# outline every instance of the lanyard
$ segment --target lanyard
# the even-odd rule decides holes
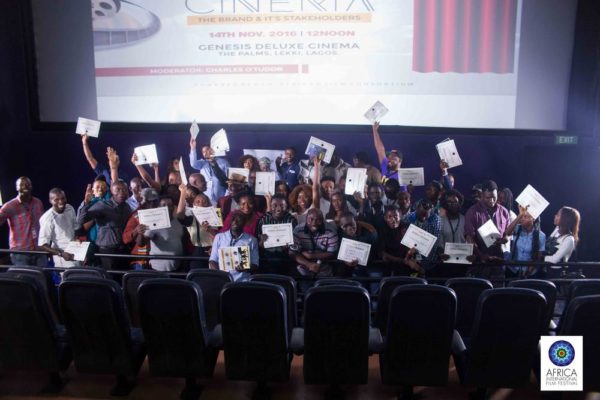
[[[457,222],[456,227],[453,226],[450,218],[447,218],[451,230],[452,236],[452,242],[455,243],[456,243],[455,235],[457,231],[460,224],[460,214],[457,219]]]

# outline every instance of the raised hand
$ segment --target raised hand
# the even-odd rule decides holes
[[[449,165],[445,160],[441,159],[440,162],[440,167],[441,171],[445,174],[446,173],[448,168],[449,168]]]
[[[107,151],[106,154],[109,162],[109,166],[112,168],[116,168],[118,167],[120,162],[119,159],[118,155],[115,149],[111,147],[107,147]]]
[[[86,188],[86,191],[84,197],[84,204],[89,204],[92,200],[94,196],[92,189],[92,185],[90,184],[88,184]]]
[[[375,121],[372,126],[373,132],[378,132],[379,126],[380,126],[380,122],[379,121]]]

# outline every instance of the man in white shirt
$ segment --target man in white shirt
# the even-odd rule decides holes
[[[78,266],[82,263],[73,260],[73,254],[64,251],[69,243],[75,239],[75,232],[77,224],[76,219],[76,213],[73,207],[67,203],[66,195],[62,189],[54,188],[49,193],[49,201],[52,207],[43,214],[40,219],[40,230],[38,240],[39,247],[53,255],[54,265],[57,267],[69,267]]]

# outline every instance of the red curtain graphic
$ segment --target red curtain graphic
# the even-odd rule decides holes
[[[462,73],[473,72],[512,73],[514,68],[516,21],[518,0],[414,0],[413,65],[413,70],[417,72],[455,72]]]

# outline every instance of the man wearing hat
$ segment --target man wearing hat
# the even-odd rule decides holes
[[[235,173],[232,173],[230,177],[227,181],[227,186],[228,194],[219,198],[217,202],[217,206],[221,209],[223,219],[226,219],[228,214],[232,211],[239,210],[239,204],[235,201],[234,197],[239,193],[243,191],[248,189],[248,183],[246,177],[243,175]]]

